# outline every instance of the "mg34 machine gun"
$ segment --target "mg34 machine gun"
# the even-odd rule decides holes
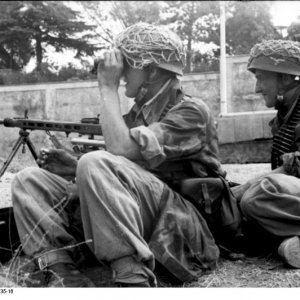
[[[29,137],[31,131],[36,130],[45,131],[56,148],[60,149],[64,148],[55,135],[51,134],[51,131],[65,132],[68,137],[70,133],[77,133],[81,136],[84,135],[88,135],[88,138],[73,138],[71,141],[75,155],[79,153],[84,153],[92,150],[101,149],[105,149],[105,143],[103,139],[101,128],[99,121],[99,115],[94,118],[83,118],[80,123],[76,123],[63,121],[43,120],[35,119],[29,119],[26,110],[24,118],[6,118],[0,121],[0,123],[6,127],[16,127],[20,128],[18,140],[13,147],[11,152],[0,171],[0,180],[10,163],[20,147],[23,145],[23,154],[25,151],[26,144],[35,160],[37,159],[37,154],[34,146]],[[94,139],[95,135],[99,136],[98,139]]]

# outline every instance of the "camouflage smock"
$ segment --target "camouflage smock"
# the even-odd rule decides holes
[[[140,109],[136,103],[129,113],[124,116],[125,121],[130,129],[130,135],[140,147],[141,154],[144,159],[138,163],[172,187],[173,183],[181,179],[191,177],[206,177],[210,175],[210,170],[223,175],[218,158],[218,142],[214,121],[207,106],[200,100],[185,96],[177,79],[172,79],[167,83],[167,87],[161,95],[153,100],[145,103]],[[179,279],[183,281],[195,280],[204,270],[215,267],[219,255],[219,251],[203,217],[190,203],[178,194],[167,192],[162,200],[160,213],[153,233],[148,243],[155,256],[156,260],[161,263]]]

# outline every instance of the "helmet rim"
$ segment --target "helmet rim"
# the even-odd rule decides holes
[[[300,76],[300,63],[290,60],[286,58],[285,59],[281,59],[275,58],[271,56],[260,56],[252,59],[249,63],[247,69],[253,73],[255,73],[256,69],[278,73],[287,74],[298,76]]]
[[[178,75],[182,76],[183,74],[183,66],[181,62],[171,62],[169,63],[161,63],[157,65],[157,67],[163,69],[177,74]]]

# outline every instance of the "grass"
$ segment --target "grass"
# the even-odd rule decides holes
[[[233,261],[221,258],[216,269],[204,274],[196,281],[188,284],[184,284],[183,287],[204,288],[217,288],[224,287],[239,288],[246,287],[250,288],[263,287],[267,288],[300,287],[300,270],[287,268],[275,255],[271,254],[263,257],[247,257]],[[30,276],[32,266],[31,262],[23,258],[15,257],[16,258],[7,265],[0,265],[0,286],[39,286],[39,282],[38,277]],[[229,180],[240,183],[244,183],[249,179],[270,171],[270,164],[247,164],[243,165],[237,164],[224,165]],[[14,173],[23,168],[35,164],[29,153],[24,154],[18,154],[14,159],[8,169],[3,181],[7,180],[6,185],[9,185],[11,179]],[[6,280],[4,284],[2,280]]]

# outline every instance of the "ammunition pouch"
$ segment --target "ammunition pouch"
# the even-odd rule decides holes
[[[242,234],[242,221],[241,214],[239,210],[237,202],[232,193],[229,184],[227,180],[220,176],[219,177],[205,178],[191,178],[182,180],[179,185],[179,190],[180,194],[192,203],[206,220],[209,227],[217,243],[232,249],[237,240]]]

